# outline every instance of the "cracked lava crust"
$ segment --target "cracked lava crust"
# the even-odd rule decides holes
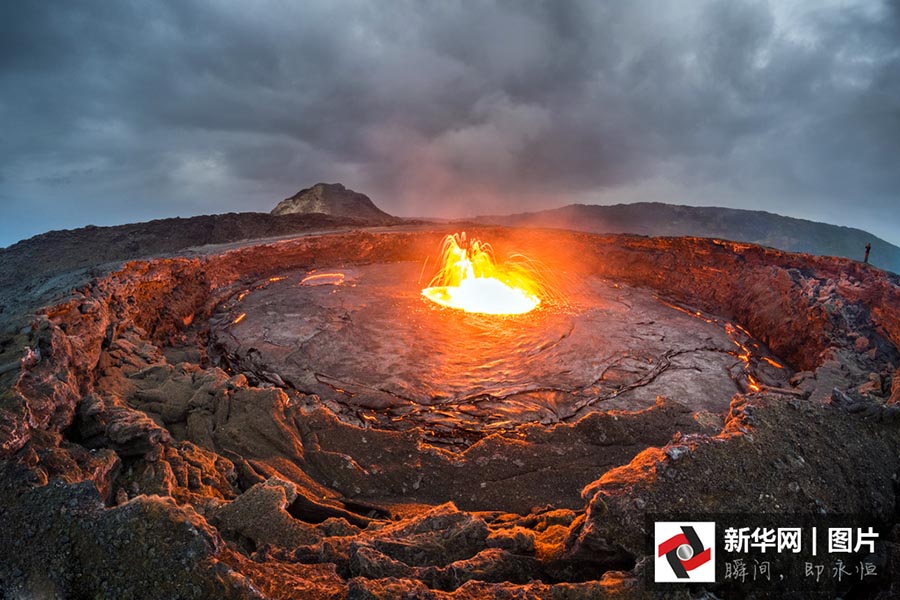
[[[574,422],[591,413],[615,409],[638,411],[654,407],[658,395],[668,396],[709,417],[726,412],[733,394],[762,387],[786,389],[791,373],[766,348],[735,323],[660,299],[653,291],[615,283],[597,276],[579,277],[562,273],[556,292],[565,302],[547,303],[534,312],[515,316],[475,315],[437,306],[420,297],[420,263],[400,262],[333,269],[290,271],[256,282],[224,303],[211,320],[211,353],[217,362],[255,382],[264,381],[317,398],[346,422],[380,429],[421,430],[430,444],[462,447],[495,431],[514,431],[518,424]]]

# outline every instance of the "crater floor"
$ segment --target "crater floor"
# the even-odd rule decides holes
[[[387,428],[426,427],[435,438],[449,443],[529,422],[554,423],[580,418],[589,412],[616,409],[635,411],[655,406],[657,397],[663,395],[699,412],[725,413],[734,395],[755,387],[786,388],[792,372],[760,342],[732,322],[660,299],[650,290],[628,286],[597,276],[560,278],[559,301],[547,302],[529,314],[504,317],[471,314],[438,306],[419,295],[422,265],[412,262],[370,264],[350,268],[289,271],[259,282],[229,299],[214,318],[211,335],[214,356],[252,377],[318,396],[335,412]]]

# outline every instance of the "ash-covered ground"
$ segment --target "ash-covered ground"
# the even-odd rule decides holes
[[[683,513],[866,514],[883,532],[877,559],[883,572],[899,574],[897,482],[900,471],[900,282],[896,276],[849,260],[784,253],[756,246],[696,238],[648,238],[497,228],[472,231],[501,252],[527,251],[561,278],[559,299],[530,316],[485,321],[431,306],[418,296],[422,259],[438,247],[445,230],[423,225],[332,233],[193,250],[57,278],[7,310],[0,373],[0,587],[10,597],[435,598],[636,598],[651,595],[647,514]],[[890,578],[875,584],[847,581],[828,593],[890,598],[900,593]],[[739,596],[725,583],[672,589],[670,597]],[[324,285],[300,285],[309,274],[342,273]],[[80,279],[77,291],[44,303]]]

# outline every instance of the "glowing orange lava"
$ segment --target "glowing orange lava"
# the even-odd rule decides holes
[[[345,278],[345,274],[340,272],[331,272],[327,273],[318,273],[310,274],[300,281],[300,285],[307,285],[311,286],[318,285],[343,285]]]
[[[500,264],[496,263],[491,246],[476,239],[467,240],[465,232],[446,236],[443,242],[439,270],[426,288],[421,292],[424,297],[440,305],[469,312],[496,315],[525,314],[540,305],[539,293],[541,286],[524,261],[511,261]]]

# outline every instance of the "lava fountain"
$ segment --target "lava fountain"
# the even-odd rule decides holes
[[[465,232],[445,236],[443,240],[438,270],[428,285],[421,293],[425,298],[442,306],[469,312],[496,315],[512,315],[528,313],[540,305],[541,281],[529,266],[528,258],[516,254],[504,263],[497,263],[491,245],[475,238],[468,240]]]

